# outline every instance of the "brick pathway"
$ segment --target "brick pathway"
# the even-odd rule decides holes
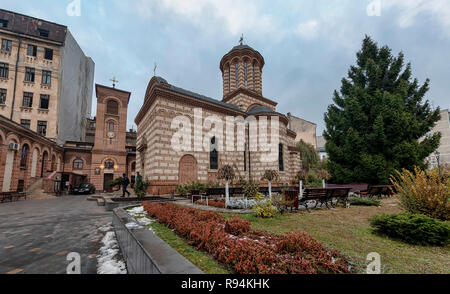
[[[95,202],[86,201],[87,196],[70,196],[46,200],[32,200],[9,203],[0,203],[0,274],[10,273],[15,274],[65,274],[68,263],[66,259],[68,252],[78,252],[81,256],[81,274],[96,274],[96,258],[104,232],[97,229],[111,223],[112,217],[110,212],[105,212],[104,207],[98,207]]]

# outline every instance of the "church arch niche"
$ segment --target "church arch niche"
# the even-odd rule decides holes
[[[198,166],[196,158],[192,155],[185,155],[180,159],[179,166],[179,184],[182,185],[191,184],[198,181]]]
[[[119,109],[119,104],[116,100],[112,99],[108,99],[106,103],[106,112],[107,114],[118,115]]]

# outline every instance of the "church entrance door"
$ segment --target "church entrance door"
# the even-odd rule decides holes
[[[197,161],[194,156],[190,155],[186,155],[181,158],[179,165],[179,183],[180,185],[191,184],[198,181],[198,172]]]

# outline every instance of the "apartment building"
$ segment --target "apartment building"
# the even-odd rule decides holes
[[[91,114],[94,72],[95,65],[91,58],[85,56],[82,50],[66,26],[0,9],[0,114],[7,118],[48,138],[62,145],[66,141],[84,141],[87,119]]]

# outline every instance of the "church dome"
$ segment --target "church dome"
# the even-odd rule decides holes
[[[223,78],[223,96],[225,97],[239,88],[250,90],[262,95],[262,72],[265,62],[263,57],[259,52],[248,45],[244,44],[242,38],[240,44],[232,48],[222,59],[220,63],[220,68]]]

